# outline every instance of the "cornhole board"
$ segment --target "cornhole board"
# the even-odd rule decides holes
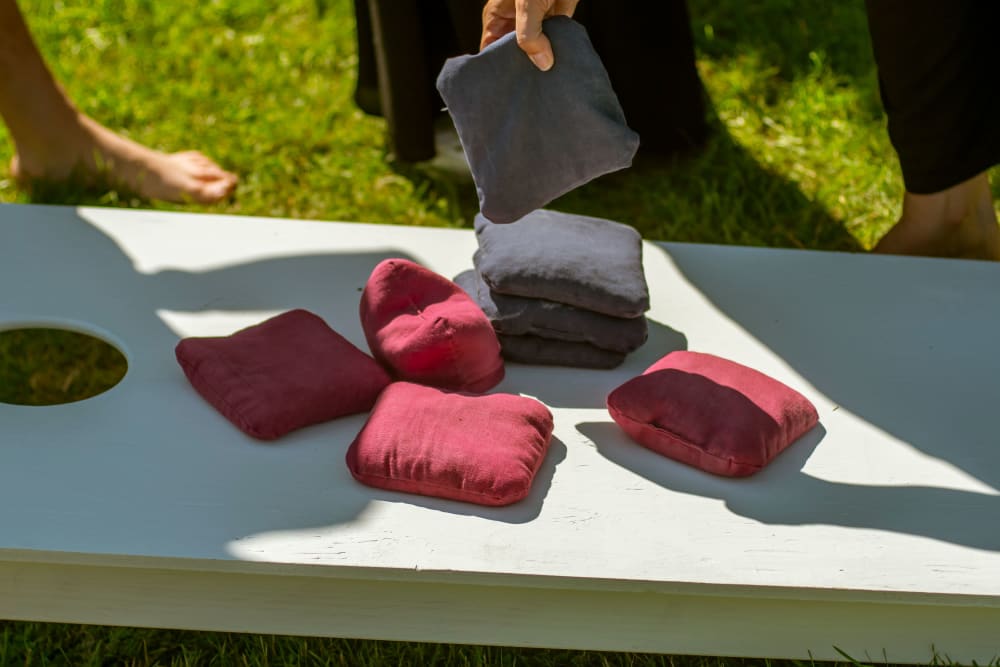
[[[39,407],[0,405],[0,618],[385,639],[724,655],[832,659],[926,662],[936,656],[983,663],[1000,656],[1000,264],[738,247],[647,243],[644,261],[652,297],[650,341],[616,371],[592,371],[512,365],[498,390],[531,395],[551,406],[556,439],[528,500],[507,508],[489,508],[369,489],[351,479],[343,458],[365,415],[311,427],[269,445],[248,439],[212,410],[188,385],[172,355],[180,336],[226,334],[291,308],[309,308],[362,348],[358,296],[371,269],[384,257],[409,257],[449,277],[471,266],[472,231],[103,209],[6,205],[0,208],[0,326],[48,325],[94,333],[119,347],[130,361],[126,378],[105,394],[73,404]],[[627,440],[603,409],[606,393],[672,349],[714,352],[767,372],[805,393],[817,405],[822,423],[754,478],[720,479],[667,460]]]

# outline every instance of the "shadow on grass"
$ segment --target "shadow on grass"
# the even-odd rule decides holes
[[[618,220],[635,226],[645,238],[666,241],[856,251],[863,249],[839,220],[833,218],[823,206],[807,198],[796,185],[764,167],[733,139],[717,119],[713,119],[709,141],[700,152],[668,159],[644,159],[628,170],[603,177],[557,200],[552,206],[556,209]]]
[[[699,151],[670,158],[639,158],[631,168],[601,177],[554,201],[548,208],[621,221],[634,226],[645,238],[668,241],[818,249],[856,252],[864,250],[857,241],[822,205],[808,199],[796,185],[762,166],[738,144],[717,119],[713,119],[709,142]],[[428,166],[394,164],[392,169],[412,181],[427,197],[447,196],[454,214],[465,227],[471,227],[479,205],[472,182]]]
[[[823,206],[807,198],[795,184],[764,167],[733,139],[713,113],[708,141],[702,149],[669,158],[639,157],[630,169],[603,176],[552,202],[548,207],[556,210],[617,220],[634,226],[644,238],[668,241],[818,249],[855,252],[864,250],[857,241]],[[468,177],[444,171],[427,164],[393,163],[392,170],[410,180],[426,202],[446,197],[450,204],[450,216],[469,228],[479,208],[474,184]]]
[[[838,3],[810,3],[806,6],[795,0],[687,0],[691,13],[694,42],[699,55],[714,60],[726,60],[752,54],[770,68],[769,75],[786,82],[815,73],[817,67],[826,67],[852,85],[873,86],[877,84],[865,8],[862,2]],[[872,98],[874,112],[882,113],[877,98]]]

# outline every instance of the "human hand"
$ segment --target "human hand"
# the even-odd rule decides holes
[[[542,30],[542,21],[547,18],[558,15],[572,16],[579,0],[488,0],[483,10],[481,49],[512,31],[516,31],[518,45],[541,71],[550,70],[554,63],[554,57],[551,45]]]

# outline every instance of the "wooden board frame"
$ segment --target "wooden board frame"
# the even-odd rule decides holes
[[[356,316],[357,294],[373,264],[386,256],[408,256],[449,277],[470,266],[475,243],[470,231],[104,209],[0,205],[0,278],[9,289],[0,302],[0,328],[45,323],[97,333],[123,350],[131,365],[123,382],[105,394],[76,404],[33,408],[0,404],[0,617],[20,619],[292,634],[744,656],[839,659],[839,649],[860,660],[925,663],[935,656],[986,663],[1000,656],[1000,457],[994,416],[1000,404],[995,334],[1000,328],[1000,266],[988,263],[752,248],[647,243],[644,256],[652,294],[652,340],[615,372],[512,366],[499,390],[534,395],[554,409],[557,440],[529,499],[511,508],[491,509],[368,489],[353,482],[343,466],[343,453],[364,415],[304,430],[274,445],[260,445],[237,433],[190,390],[171,355],[179,336],[224,334],[292,307],[309,307],[356,344],[365,345]],[[716,478],[658,457],[627,440],[602,409],[604,394],[669,350],[683,347],[721,354],[763,370],[803,391],[820,410],[821,426],[748,481]]]

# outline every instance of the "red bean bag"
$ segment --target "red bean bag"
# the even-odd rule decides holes
[[[225,337],[184,338],[175,348],[176,357],[189,381],[199,394],[243,432],[255,438],[272,440],[301,427],[369,410],[391,379],[378,363],[332,329],[319,317],[305,310],[293,310]]]
[[[708,354],[677,350],[665,356],[650,367],[640,376],[630,380],[611,392],[607,399],[607,407],[612,417],[631,438],[646,447],[663,455],[715,474],[736,477],[750,475],[760,470],[782,451],[818,423],[818,414],[812,403],[795,390],[760,372],[729,360]]]
[[[544,405],[534,399],[507,394],[476,395],[443,391],[435,388],[404,382],[392,384],[382,393],[367,422],[349,448],[345,459],[353,476],[361,483],[378,488],[494,506],[508,505],[524,498],[529,492],[534,478],[548,450],[553,427],[552,415]]]
[[[490,321],[474,301],[453,282],[411,261],[400,259],[388,259],[376,266],[365,286],[360,303],[361,322],[370,348],[375,358],[388,368],[397,379],[435,386],[446,389],[479,393],[489,390],[504,378],[504,367],[497,338]]]

